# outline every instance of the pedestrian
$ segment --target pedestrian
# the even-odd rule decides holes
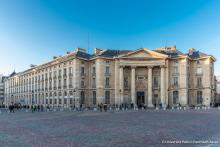
[[[100,105],[100,110],[102,113],[102,102]]]
[[[32,104],[31,106],[32,114],[34,111],[33,105]]]
[[[43,105],[41,105],[41,113],[43,110]]]
[[[38,112],[40,111],[40,105],[37,106]]]

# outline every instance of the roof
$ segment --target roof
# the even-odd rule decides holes
[[[13,76],[16,75],[16,72],[14,71],[8,76],[11,77]]]
[[[77,51],[76,54],[77,57],[85,58],[88,59],[92,57],[93,56],[89,54],[81,51]]]
[[[208,55],[199,51],[194,51],[192,52],[186,54],[186,55],[193,59],[201,58],[204,57],[208,56]]]
[[[183,53],[175,49],[176,50],[153,50],[153,51],[163,54],[167,55],[172,58],[174,58],[178,57],[185,54],[183,54]]]
[[[127,53],[131,51],[129,50],[113,50],[107,49],[109,50],[105,50],[96,56],[107,57],[113,57],[118,56],[123,54],[127,54]]]

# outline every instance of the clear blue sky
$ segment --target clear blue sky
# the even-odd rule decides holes
[[[88,48],[88,34],[90,34],[90,47],[87,52],[92,53],[94,47],[113,49],[136,49],[141,47],[145,47],[151,49],[165,45],[167,39],[167,45],[176,45],[179,50],[186,53],[189,48],[193,47],[202,51],[213,55],[220,60],[220,0],[70,0],[14,0],[0,0],[0,73],[9,74],[15,67],[16,71],[21,71],[28,68],[30,64],[40,64],[51,60],[52,56],[64,54],[66,51],[70,51],[77,47]],[[216,74],[220,75],[220,61],[216,61],[215,70]]]

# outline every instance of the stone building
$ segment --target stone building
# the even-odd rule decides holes
[[[133,104],[137,106],[145,105],[149,107],[153,107],[157,105],[168,106],[174,106],[179,104],[183,106],[190,105],[204,105],[209,106],[214,100],[214,63],[216,59],[212,55],[208,55],[192,48],[185,54],[177,50],[175,46],[163,47],[152,50],[142,48],[135,50],[111,50],[95,49],[93,55],[87,54],[85,49],[78,48],[72,52],[67,52],[64,56],[54,57],[51,62],[36,66],[32,65],[31,68],[13,75],[6,81],[6,104],[17,103],[26,104],[30,105],[35,104],[49,105],[53,107],[78,107],[81,105],[87,107],[94,107],[101,103],[105,103],[109,105],[122,104]]]
[[[4,105],[4,95],[5,91],[4,90],[5,86],[4,85],[4,81],[5,81],[7,77],[0,74],[0,107]]]

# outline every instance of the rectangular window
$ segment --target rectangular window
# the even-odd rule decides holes
[[[173,67],[173,74],[178,74],[178,67]]]
[[[81,87],[82,87],[86,86],[84,85],[84,81],[82,79],[81,83]]]
[[[127,88],[128,88],[128,77],[125,77],[124,80],[124,87]]]
[[[153,84],[154,88],[158,88],[159,87],[159,83],[158,78],[157,76],[153,78]]]
[[[84,67],[81,67],[81,75],[84,75]]]
[[[106,68],[106,72],[105,70],[106,74],[108,74],[110,73],[109,69],[110,69],[108,65]]]
[[[109,86],[109,77],[106,77],[106,86]]]
[[[65,76],[67,72],[66,68],[64,68],[63,73]]]
[[[178,86],[178,77],[173,77],[173,86]]]
[[[59,70],[59,76],[61,76],[62,72],[63,71]]]
[[[203,74],[202,73],[202,68],[201,67],[197,67],[197,72],[195,72],[199,75]]]
[[[202,79],[203,78],[199,77],[197,79],[197,87],[202,87]]]
[[[95,87],[96,87],[96,80],[97,79],[93,78],[92,86]]]

